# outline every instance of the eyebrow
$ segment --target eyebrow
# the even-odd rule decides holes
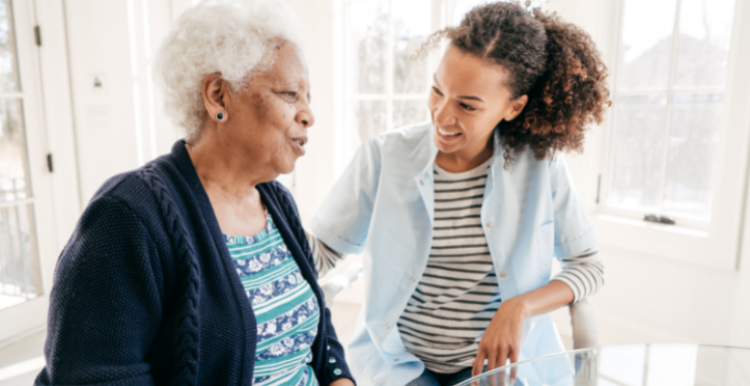
[[[484,102],[481,98],[474,96],[459,96],[456,98],[466,100],[475,100],[484,103]],[[439,86],[440,86],[439,82],[437,80],[435,75],[433,75],[433,79],[435,83]]]

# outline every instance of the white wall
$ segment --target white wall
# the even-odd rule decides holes
[[[85,205],[104,181],[116,174],[136,168],[142,163],[168,151],[180,134],[164,115],[159,94],[148,82],[147,67],[162,38],[170,29],[172,16],[173,1],[115,0],[108,1],[92,0],[65,1],[65,9],[71,82],[77,140],[81,201]],[[102,87],[94,87],[95,77],[101,81]]]

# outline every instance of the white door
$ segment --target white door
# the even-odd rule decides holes
[[[47,159],[48,147],[43,124],[38,50],[36,43],[33,3],[26,0],[0,0],[0,343],[14,337],[43,328],[46,322],[51,276],[59,249],[56,242],[54,210],[52,202],[51,177]]]

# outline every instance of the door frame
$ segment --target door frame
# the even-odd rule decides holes
[[[81,209],[75,142],[75,131],[72,115],[72,101],[70,91],[64,5],[63,0],[10,0],[12,4],[18,63],[22,87],[26,147],[34,209],[34,225],[37,251],[42,274],[42,289],[39,297],[0,311],[0,346],[46,328],[50,290],[52,286],[54,268],[60,252],[73,230]],[[36,45],[34,26],[40,26],[41,46]],[[48,168],[48,154],[52,157],[52,172]]]

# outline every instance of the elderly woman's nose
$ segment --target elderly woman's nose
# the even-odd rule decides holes
[[[313,112],[308,108],[304,110],[303,110],[298,113],[296,118],[297,122],[307,128],[313,125],[315,121],[315,118]]]

